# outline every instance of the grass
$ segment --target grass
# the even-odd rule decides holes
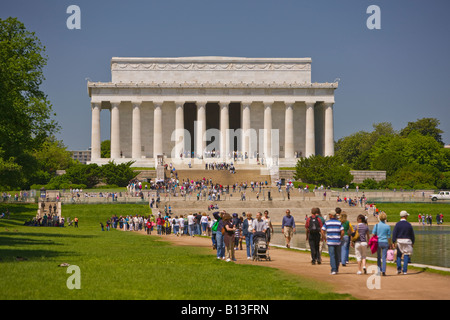
[[[386,212],[387,216],[389,222],[396,222],[400,220],[400,211],[405,210],[410,214],[407,221],[414,222],[418,222],[418,214],[431,214],[433,218],[433,225],[437,224],[436,223],[436,216],[438,213],[442,213],[444,217],[444,225],[449,225],[448,219],[450,219],[450,207],[449,203],[443,203],[445,202],[437,203],[377,203],[376,205],[379,210]]]
[[[37,205],[8,205],[11,215],[10,219],[0,219],[0,280],[1,284],[0,299],[89,300],[106,299],[120,300],[125,299],[227,300],[231,297],[238,300],[333,299],[352,299],[352,296],[333,293],[328,286],[309,279],[287,274],[279,270],[268,267],[228,263],[217,260],[210,249],[174,246],[156,237],[115,230],[102,232],[99,224],[114,214],[120,215],[135,214],[148,214],[149,210],[147,205],[112,204],[108,205],[63,205],[63,217],[79,218],[79,228],[35,227],[24,226],[23,223],[35,215]],[[81,274],[81,290],[68,290],[66,283],[70,275],[65,267],[58,267],[62,262],[79,266]],[[6,208],[0,204],[1,212]],[[26,258],[19,261],[17,257]]]

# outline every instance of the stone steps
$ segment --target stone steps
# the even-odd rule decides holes
[[[262,182],[266,181],[271,185],[271,179],[270,175],[266,172],[259,170],[236,170],[236,173],[232,174],[227,170],[215,170],[193,169],[189,169],[183,170],[177,170],[178,178],[180,182],[187,180],[192,180],[196,181],[201,180],[204,178],[208,180],[211,179],[213,183],[218,183],[222,185],[231,185],[237,183],[241,183],[245,182],[249,185],[251,181],[255,182],[257,181]],[[166,170],[166,177],[168,173]]]
[[[229,213],[237,213],[241,217],[243,212],[251,212],[255,218],[257,211],[262,213],[267,209],[274,224],[281,223],[282,217],[285,215],[286,209],[289,209],[297,222],[301,224],[305,223],[305,216],[310,214],[311,208],[316,207],[320,208],[322,215],[327,216],[329,211],[334,210],[339,206],[343,212],[347,213],[349,221],[356,222],[356,217],[360,214],[366,214],[365,210],[360,207],[350,207],[344,203],[338,204],[334,201],[307,200],[303,201],[299,200],[289,200],[261,201],[252,200],[248,201],[232,200],[220,201],[196,200],[196,197],[192,197],[191,200],[174,199],[165,202],[163,197],[158,209],[154,208],[152,212],[156,213],[159,209],[163,213],[165,204],[172,207],[172,216],[186,214],[193,212],[205,212],[212,217],[212,213],[215,211],[225,210]],[[212,204],[217,204],[219,208],[208,212],[208,206]],[[376,222],[375,218],[369,216],[369,222]]]

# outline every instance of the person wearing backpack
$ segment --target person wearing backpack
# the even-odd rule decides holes
[[[311,216],[307,220],[305,224],[306,234],[306,241],[309,243],[311,251],[311,258],[312,260],[311,262],[314,266],[316,263],[321,264],[321,255],[319,249],[320,242],[321,236],[322,221],[319,217],[320,209],[318,208],[311,208]]]
[[[212,226],[213,235],[215,230],[215,241],[217,253],[217,259],[224,259],[225,257],[225,250],[224,235],[222,234],[223,222],[223,215],[225,214],[225,211],[220,212],[214,212],[213,215],[216,220],[216,223]]]

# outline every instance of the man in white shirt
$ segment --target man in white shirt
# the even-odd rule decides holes
[[[191,212],[187,217],[188,221],[188,227],[189,235],[193,237],[194,236],[195,228],[195,223],[194,216]]]

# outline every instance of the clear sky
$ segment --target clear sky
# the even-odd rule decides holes
[[[90,145],[91,115],[86,80],[107,82],[111,80],[110,67],[111,57],[167,57],[200,56],[279,57],[312,57],[312,82],[331,82],[340,77],[339,87],[335,93],[335,140],[360,130],[372,131],[372,123],[391,122],[398,131],[409,122],[425,117],[439,118],[445,144],[450,144],[450,1],[446,0],[307,0],[260,0],[256,1],[238,0],[188,0],[166,1],[60,0],[6,0],[0,2],[0,18],[16,17],[40,38],[46,49],[48,64],[44,70],[46,79],[42,87],[52,104],[62,129],[58,136],[70,150],[87,149]],[[81,30],[69,30],[66,26],[67,15],[66,10],[69,5],[78,5],[81,10]],[[369,30],[365,23],[370,16],[366,11],[371,4],[381,8],[381,30]],[[109,139],[109,118],[102,115],[102,140]]]

